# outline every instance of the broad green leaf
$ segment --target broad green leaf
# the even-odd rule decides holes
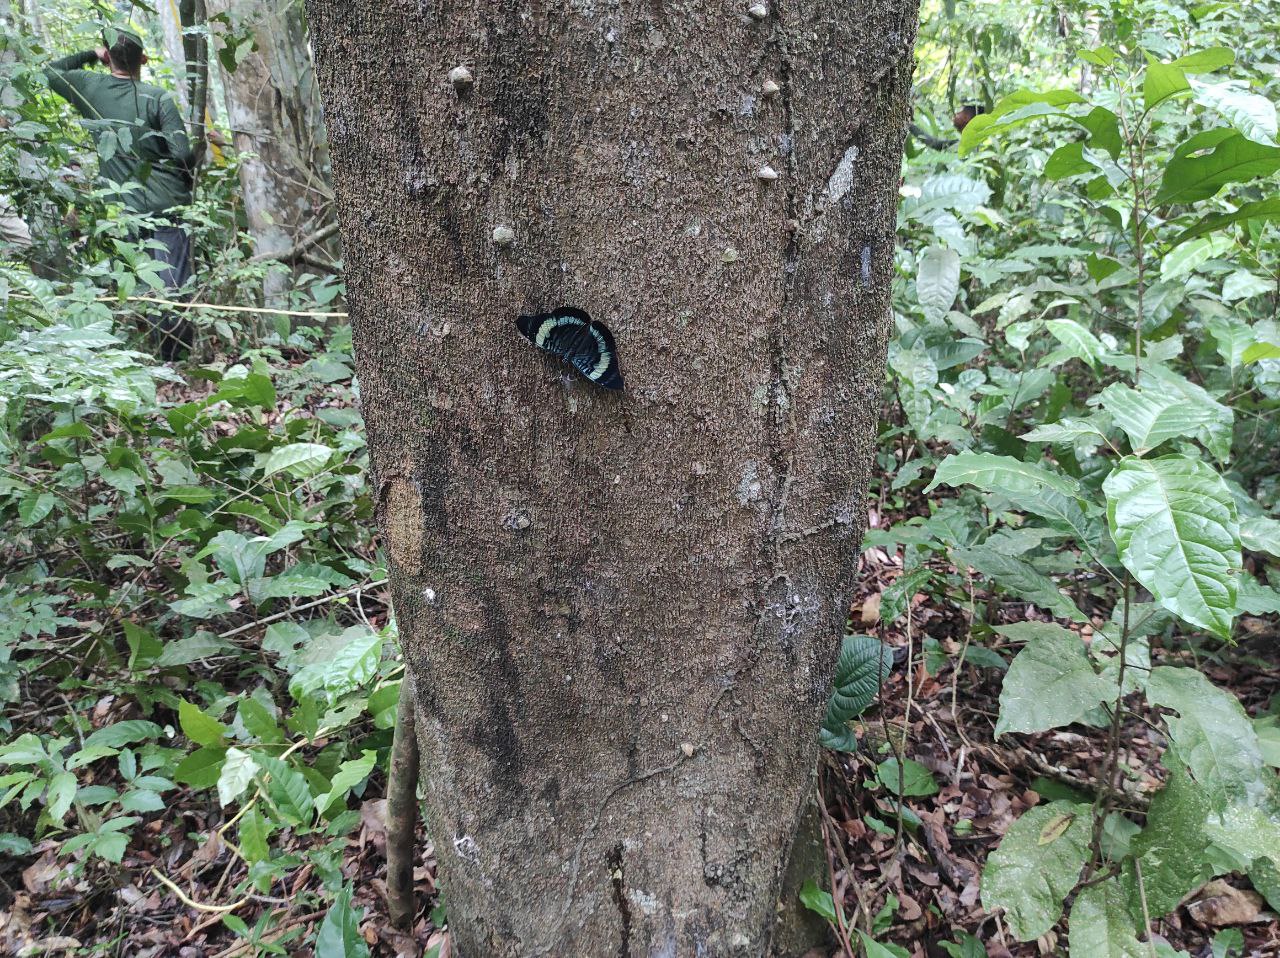
[[[1088,363],[1095,366],[1108,351],[1104,344],[1091,332],[1073,319],[1052,319],[1045,322],[1045,328],[1060,342],[1067,353]]]
[[[1265,342],[1258,342],[1245,349],[1241,358],[1242,363],[1247,364],[1254,362],[1280,358],[1280,344]]]
[[[227,749],[217,781],[217,788],[220,804],[224,807],[230,804],[244,792],[253,779],[258,767],[252,755],[236,747],[232,747]]]
[[[1010,498],[1016,498],[1022,494],[1048,488],[1067,496],[1076,496],[1079,487],[1072,479],[1039,466],[1006,456],[967,452],[949,456],[938,465],[933,479],[923,492],[927,493],[940,485],[958,486],[964,484],[971,484],[985,491],[995,492]]]
[[[250,863],[266,860],[271,856],[268,841],[270,831],[270,824],[256,807],[248,810],[242,817],[239,823],[240,850]]]
[[[173,776],[176,780],[190,785],[195,788],[201,789],[213,787],[218,781],[222,765],[226,757],[226,748],[199,748],[180,761],[174,771]]]
[[[162,730],[156,723],[145,720],[126,720],[97,730],[86,738],[85,747],[104,746],[110,748],[118,748],[135,742],[159,738]]]
[[[881,943],[876,941],[864,931],[857,929],[858,935],[861,940],[866,958],[910,958],[910,953],[900,946],[889,943]]]
[[[1030,809],[1011,825],[996,850],[989,855],[982,874],[981,893],[983,906],[989,910],[1003,908],[1009,928],[1018,940],[1030,941],[1050,930],[1059,919],[1066,896],[1075,886],[1087,859],[1090,834],[1090,805],[1058,801]]]
[[[1234,241],[1228,237],[1218,236],[1214,237],[1203,237],[1175,247],[1161,260],[1161,279],[1166,282],[1171,282],[1193,272],[1212,259],[1222,256],[1234,248]]]
[[[310,821],[315,805],[305,776],[287,762],[269,755],[260,755],[257,760],[265,776],[267,797],[279,813],[291,824],[297,825]]]
[[[798,894],[801,903],[809,910],[821,916],[834,924],[837,920],[833,898],[830,893],[818,887],[814,880],[811,878],[806,880]]]
[[[372,771],[376,761],[376,751],[364,750],[360,758],[343,762],[333,777],[328,792],[316,797],[315,808],[319,814],[324,815],[337,803],[344,800],[349,792],[364,781]]]
[[[1267,97],[1250,92],[1246,81],[1230,80],[1215,84],[1210,84],[1192,80],[1191,85],[1194,99],[1200,104],[1216,111],[1249,140],[1274,146],[1277,133],[1277,116],[1275,107]]]
[[[363,916],[362,910],[352,906],[352,892],[349,885],[344,885],[326,914],[317,934],[315,946],[315,958],[369,958],[369,947],[359,932],[359,924]]]
[[[1096,673],[1084,644],[1079,636],[1053,623],[1027,623],[997,627],[997,632],[1013,640],[1026,639],[1027,643],[1012,661],[1003,679],[999,715],[995,730],[996,738],[1007,732],[1039,732],[1077,722],[1107,699],[1115,696],[1115,686]]]
[[[1166,716],[1165,721],[1178,757],[1187,767],[1198,784],[1216,796],[1224,796],[1235,801],[1262,801],[1266,796],[1262,754],[1257,733],[1237,698],[1229,692],[1215,686],[1200,672],[1189,668],[1161,666],[1153,669],[1147,683],[1147,695],[1152,704],[1176,711],[1176,716]]]
[[[1244,268],[1229,274],[1223,283],[1222,296],[1226,302],[1233,302],[1275,292],[1277,287],[1274,279],[1260,277]],[[1240,365],[1237,361],[1232,365]],[[1240,324],[1244,329],[1249,328]]]
[[[950,309],[959,291],[960,273],[960,256],[955,250],[939,246],[930,246],[920,257],[916,284],[917,298],[929,323],[940,322]]]
[[[18,508],[19,521],[24,528],[36,525],[50,515],[56,503],[56,497],[53,493],[33,491],[20,501]]]
[[[1231,48],[1219,46],[1195,52],[1179,57],[1173,61],[1173,65],[1188,73],[1192,74],[1213,72],[1222,67],[1235,63],[1235,53]]]
[[[1090,133],[1089,143],[1091,147],[1104,151],[1114,160],[1120,156],[1124,143],[1117,117],[1113,112],[1099,105],[1084,117],[1075,119]]]
[[[1280,558],[1280,521],[1266,516],[1252,516],[1240,520],[1240,534],[1242,546],[1250,551],[1266,553]]]
[[[1071,90],[1053,90],[1043,91],[1019,90],[1002,98],[989,113],[978,115],[969,122],[962,133],[958,149],[962,157],[980,145],[984,140],[993,135],[1006,132],[1038,117],[1060,115],[1066,107],[1086,102],[1079,94]]]
[[[1153,919],[1161,917],[1174,909],[1186,894],[1199,885],[1207,871],[1204,854],[1209,842],[1204,827],[1209,808],[1207,792],[1191,779],[1180,761],[1172,755],[1165,761],[1170,770],[1167,784],[1153,797],[1145,828],[1132,840],[1131,851],[1141,870],[1143,890]],[[1125,879],[1131,904],[1141,904],[1134,864],[1126,862]]]
[[[1138,389],[1119,383],[1112,383],[1099,394],[1098,401],[1115,422],[1127,435],[1134,452],[1141,455],[1169,440],[1200,437],[1222,459],[1228,453],[1233,417],[1231,410],[1219,403],[1200,387],[1169,373],[1161,376],[1149,375],[1150,382]]]
[[[196,706],[185,700],[179,700],[179,723],[185,735],[196,745],[215,747],[221,745],[224,737],[229,731],[225,725],[205,713]]]
[[[953,561],[960,567],[969,566],[982,575],[994,580],[1001,588],[1020,599],[1052,612],[1055,616],[1085,622],[1086,617],[1071,599],[1063,593],[1053,581],[1021,558],[1004,554],[986,546],[970,548],[952,548],[951,553]]]
[[[354,626],[341,633],[336,652],[330,660],[310,663],[295,674],[289,684],[290,694],[299,701],[308,694],[323,689],[331,701],[369,681],[375,674],[383,645],[383,636],[363,626]]]
[[[1233,212],[1206,216],[1197,224],[1187,229],[1172,241],[1173,247],[1197,237],[1226,227],[1235,223],[1256,220],[1268,221],[1280,219],[1280,197],[1272,197],[1258,201],[1242,204]]]
[[[936,794],[940,789],[928,768],[910,759],[905,759],[900,765],[897,759],[891,757],[880,764],[877,769],[877,776],[882,785],[891,793],[900,797],[918,797]]]
[[[1084,157],[1084,144],[1081,140],[1062,145],[1054,151],[1046,162],[1043,172],[1044,177],[1052,182],[1083,173],[1096,173],[1097,168]]]
[[[70,808],[76,793],[77,783],[75,775],[69,772],[59,772],[53,776],[48,787],[46,811],[49,818],[55,822],[61,822]]]
[[[1183,70],[1176,66],[1149,59],[1143,82],[1143,98],[1145,111],[1150,111],[1168,99],[1190,89],[1189,85]]]
[[[1229,639],[1236,601],[1236,574],[1242,563],[1235,501],[1221,476],[1205,463],[1179,455],[1150,460],[1124,458],[1102,484],[1108,505],[1108,519],[1121,561],[1166,610],[1225,639]]]
[[[1237,132],[1232,131],[1208,153],[1188,153],[1175,156],[1167,165],[1160,188],[1153,201],[1154,206],[1191,203],[1211,197],[1228,183],[1247,182],[1268,176],[1280,168],[1280,147],[1269,146],[1253,142]]]
[[[1125,892],[1114,878],[1083,889],[1074,902],[1070,916],[1069,951],[1071,958],[1151,958],[1151,948],[1137,939],[1138,924],[1129,911]]]
[[[823,747],[843,751],[853,752],[857,750],[857,739],[848,723],[857,717],[871,704],[891,669],[893,660],[892,649],[875,638],[858,635],[846,635],[843,640],[825,716],[820,733],[820,743]]]
[[[314,443],[292,443],[278,448],[264,456],[259,464],[263,480],[281,472],[287,472],[295,478],[304,479],[320,471],[328,462],[335,452],[330,447]]]

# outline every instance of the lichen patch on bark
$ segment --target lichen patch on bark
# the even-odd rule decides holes
[[[384,532],[388,554],[398,570],[403,574],[416,575],[421,572],[423,565],[423,535],[424,517],[421,492],[418,484],[401,475],[393,475],[383,482],[380,491],[381,526]]]

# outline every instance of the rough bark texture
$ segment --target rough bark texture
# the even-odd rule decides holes
[[[916,18],[915,0],[774,2],[759,20],[744,2],[437,3],[312,0],[309,6],[333,152],[363,405],[399,621],[417,696],[427,814],[441,866],[454,941],[463,956],[763,956],[769,949],[788,850],[812,782],[818,726],[854,574],[883,369],[896,202]],[[566,373],[516,335],[516,314],[579,305],[611,325],[628,391],[610,395]],[[451,85],[449,72],[464,64],[475,83]],[[498,225],[515,230],[511,246],[492,242]]]
[[[407,675],[401,686],[401,696],[398,702],[388,774],[386,823],[387,894],[388,910],[393,927],[406,932],[411,928],[416,911],[413,876],[415,831],[418,820],[417,791],[419,776],[419,753],[415,738],[414,699],[411,680]]]
[[[236,148],[244,155],[239,169],[247,222],[258,254],[283,253],[326,224],[332,214],[328,146],[320,100],[310,56],[307,27],[301,6],[291,0],[208,0],[208,15],[227,14],[237,34],[251,32],[257,48],[242,58],[233,73],[222,72],[227,114]],[[267,277],[264,291],[268,301],[278,301],[287,291],[291,281],[287,270],[280,267]]]

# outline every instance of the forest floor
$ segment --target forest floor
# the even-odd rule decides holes
[[[1051,937],[1020,945],[981,907],[979,877],[986,857],[1018,814],[1042,801],[1063,798],[1092,802],[1090,783],[1102,778],[1106,729],[1086,729],[993,739],[1000,687],[998,669],[955,664],[969,632],[968,611],[921,593],[891,628],[880,625],[880,595],[901,573],[901,560],[878,546],[865,552],[851,616],[854,628],[877,636],[896,648],[894,670],[861,727],[861,750],[856,754],[824,752],[820,769],[831,870],[848,920],[920,958],[957,954],[941,947],[965,932],[984,944],[990,958],[1065,953],[1066,944]],[[245,863],[216,835],[230,817],[209,792],[182,787],[166,796],[166,810],[150,818],[117,867],[98,860],[71,874],[54,838],[36,844],[31,857],[0,859],[0,892],[8,901],[0,916],[0,941],[23,941],[22,955],[61,954],[80,947],[129,958],[242,958],[264,954],[302,954],[325,915],[324,881],[339,872],[354,884],[362,934],[375,956],[449,954],[436,888],[436,864],[429,838],[419,826],[416,877],[419,913],[412,935],[394,933],[386,908],[385,778],[377,771],[359,799],[360,827],[336,838],[318,832],[280,842],[283,853],[296,855],[297,866],[266,895],[234,892],[248,883]],[[1217,881],[1199,890],[1152,930],[1196,958],[1213,955],[1212,938],[1225,926],[1239,929],[1245,955],[1280,955],[1280,919],[1265,911],[1246,883]],[[1235,692],[1251,710],[1263,706],[1280,681],[1280,669],[1251,653],[1254,642],[1275,642],[1259,620],[1257,638],[1242,643],[1220,662],[1198,662],[1214,682]],[[876,765],[893,754],[912,759],[931,771],[933,780],[907,792],[902,820],[876,780]],[[1151,769],[1164,744],[1154,726],[1139,713],[1123,731],[1130,769]],[[1026,605],[993,606],[977,582],[972,606],[993,621],[1018,622],[1040,614]],[[390,599],[384,587],[364,593],[360,615],[377,627],[385,623]],[[1133,770],[1126,781],[1127,801],[1139,813],[1159,782]],[[95,727],[118,721],[133,705],[105,695],[91,716]],[[37,731],[47,702],[60,699],[53,686],[36,693],[25,717]],[[231,913],[255,932],[247,939],[226,924]],[[231,689],[235,676],[211,676]],[[889,524],[873,510],[872,526]]]

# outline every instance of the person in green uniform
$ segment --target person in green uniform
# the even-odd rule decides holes
[[[183,207],[190,204],[197,162],[183,120],[169,91],[141,81],[141,67],[148,61],[140,37],[126,30],[107,30],[102,48],[69,55],[52,63],[45,71],[50,88],[69,102],[84,118],[99,148],[99,177],[119,188],[121,202],[130,210],[153,217],[161,223],[140,232],[152,257],[162,266],[159,275],[173,298],[184,298],[183,288],[193,276],[191,238],[180,219]],[[152,322],[152,330],[158,341],[161,357],[170,361],[190,349],[193,331],[190,323],[179,313],[167,312]],[[85,69],[100,64],[108,68],[107,73]]]

